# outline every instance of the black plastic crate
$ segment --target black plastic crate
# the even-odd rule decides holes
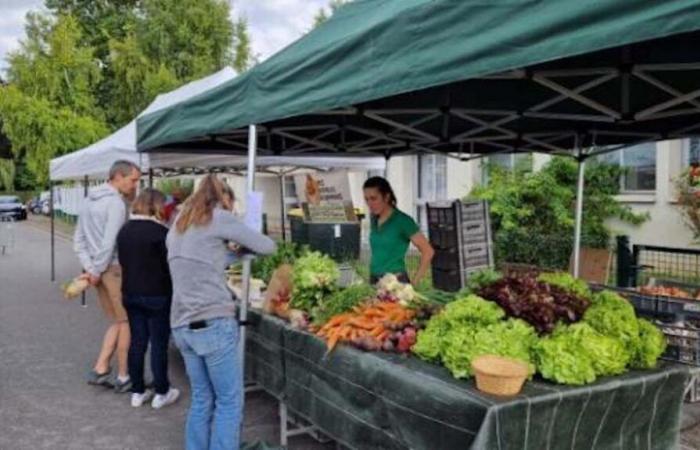
[[[460,268],[459,254],[456,248],[450,249],[436,249],[434,257],[431,264],[434,268],[442,270],[459,270]]]
[[[445,225],[431,225],[429,228],[429,238],[432,245],[435,249],[449,249],[456,248],[459,244],[459,237],[455,226]]]
[[[326,224],[322,223],[305,223],[302,218],[295,216],[289,216],[292,241],[301,245],[308,245],[310,249],[319,251],[330,256],[336,261],[341,262],[359,259],[360,255],[361,231],[361,227],[359,223]],[[338,226],[340,232],[338,236],[337,230]]]
[[[462,277],[459,270],[443,270],[433,267],[432,272],[432,276],[433,286],[437,289],[449,292],[456,292],[462,289]]]

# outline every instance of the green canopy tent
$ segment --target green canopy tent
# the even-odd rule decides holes
[[[465,160],[500,153],[537,152],[575,157],[579,162],[574,271],[578,275],[585,159],[634,144],[700,134],[700,0],[649,1],[643,0],[357,0],[339,9],[330,20],[247,73],[204,94],[138,119],[138,149],[145,152],[247,153],[249,158],[249,187],[252,191],[256,155],[287,155],[390,156],[423,153],[435,153]],[[245,297],[241,314],[245,321]]]
[[[404,0],[357,0],[340,9],[332,19],[245,74],[206,93],[138,120],[138,144],[140,151],[159,152],[247,153],[250,130],[255,130],[261,155],[400,155],[426,152],[464,159],[505,152],[540,152],[575,156],[581,163],[578,193],[582,193],[584,160],[594,154],[641,142],[683,137],[700,131],[700,0],[652,2],[645,0],[602,0],[590,3],[577,0],[502,1]],[[578,256],[582,199],[579,194],[575,252]]]

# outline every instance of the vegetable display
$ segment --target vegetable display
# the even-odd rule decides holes
[[[338,290],[327,297],[322,299],[312,311],[313,323],[316,325],[322,325],[328,322],[334,316],[351,310],[355,307],[376,296],[376,290],[371,286],[365,283],[350,286],[344,289]]]
[[[295,262],[293,268],[292,279],[293,289],[290,303],[290,307],[310,313],[319,303],[324,298],[333,292],[336,288],[336,284],[340,276],[340,274],[337,264],[329,257],[324,255],[319,252],[310,252],[299,258]]]
[[[520,318],[531,324],[540,333],[548,333],[552,331],[560,320],[571,324],[580,320],[589,305],[589,301],[559,287],[550,285],[531,275],[510,275],[482,288],[478,293],[483,298],[494,301],[500,305],[510,317]]]
[[[654,324],[644,319],[638,319],[639,335],[639,345],[635,354],[632,360],[632,367],[639,369],[650,369],[656,367],[658,358],[663,354],[666,349],[667,343],[665,336]]]
[[[592,305],[586,312],[583,320],[596,330],[602,334],[620,340],[624,345],[630,359],[634,356],[639,345],[639,328],[638,321],[633,306],[626,300],[613,292],[607,291],[603,291],[594,295]]]
[[[336,315],[317,332],[318,336],[323,338],[327,341],[328,351],[332,351],[339,342],[349,343],[361,349],[371,351],[390,351],[407,352],[415,342],[417,325],[413,320],[416,315],[415,311],[404,307],[397,303],[387,302],[370,302],[354,308],[352,312]]]
[[[530,350],[537,337],[535,330],[523,321],[514,319],[504,320],[505,312],[498,305],[473,295],[469,295],[448,304],[442,312],[432,318],[425,329],[419,332],[417,341],[412,350],[414,354],[426,360],[443,363],[456,378],[465,378],[471,376],[471,361],[476,357],[487,354],[510,357],[528,363],[534,373],[534,366],[531,361]]]
[[[309,251],[307,248],[291,242],[278,242],[276,251],[274,254],[255,259],[252,264],[252,273],[253,277],[261,279],[267,283],[269,283],[274,272],[277,268],[284,264],[293,264],[300,257]]]
[[[565,291],[583,298],[591,298],[591,292],[586,282],[580,279],[574,277],[570,274],[565,272],[554,272],[552,273],[543,273],[538,276],[538,280],[550,285],[559,287]]]
[[[382,301],[397,302],[404,306],[418,306],[424,300],[421,295],[416,292],[411,284],[402,283],[394,274],[387,274],[378,281],[377,285],[378,295],[378,299]]]

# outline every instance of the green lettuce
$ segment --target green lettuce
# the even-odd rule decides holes
[[[666,349],[667,343],[665,336],[654,324],[644,319],[638,319],[639,335],[639,343],[636,354],[634,356],[631,366],[638,369],[650,369],[656,367],[658,358],[663,354]]]
[[[592,358],[582,349],[578,338],[574,334],[563,331],[539,340],[534,346],[533,350],[536,366],[543,378],[562,384],[581,385],[592,383],[596,380],[596,373]]]
[[[620,340],[624,346],[629,360],[637,353],[637,349],[639,345],[639,324],[633,307],[628,301],[611,291],[603,291],[594,295],[592,304],[588,309],[584,315],[584,322],[588,324],[601,334]]]
[[[566,327],[565,333],[570,333],[574,339],[577,339],[582,352],[591,358],[595,372],[597,376],[607,376],[623,374],[626,370],[626,367],[630,360],[630,355],[626,350],[624,344],[619,340],[602,334],[598,332],[589,325],[585,323],[579,323]]]
[[[340,274],[337,264],[329,257],[324,255],[319,252],[310,252],[296,260],[293,267],[292,280],[293,284],[292,297],[289,305],[293,308],[309,312],[325,297],[335,290]]]
[[[555,272],[553,273],[543,273],[539,275],[538,280],[550,285],[558,287],[570,293],[586,299],[591,298],[591,292],[586,282],[580,279],[574,277],[568,273],[564,272]]]
[[[486,325],[495,323],[501,320],[505,317],[505,313],[503,309],[495,303],[484,299],[475,295],[467,295],[466,297],[460,298],[446,305],[442,313],[445,319],[453,325],[457,325],[465,323],[470,323]]]
[[[447,343],[445,338],[450,330],[450,323],[440,313],[429,320],[425,329],[418,332],[416,344],[410,349],[413,353],[422,359],[434,362],[440,362],[445,345]]]
[[[530,374],[535,373],[535,366],[531,354],[532,347],[537,341],[537,335],[535,329],[520,319],[511,319],[480,327],[476,326],[455,328],[447,334],[447,344],[444,349],[443,362],[455,378],[466,378],[472,375],[471,363],[476,357],[484,355],[494,355],[512,358],[525,362],[530,368]]]

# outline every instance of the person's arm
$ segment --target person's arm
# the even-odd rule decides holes
[[[430,265],[435,253],[433,248],[424,234],[420,232],[417,232],[411,237],[411,241],[415,247],[419,250],[421,256],[420,259],[420,265],[416,272],[411,279],[411,283],[417,287],[425,276],[430,267]]]
[[[256,254],[267,255],[274,253],[276,250],[276,245],[273,240],[261,233],[250,228],[235,218],[232,213],[224,211],[215,212],[216,227],[215,231],[222,240],[232,241],[249,250]]]
[[[124,223],[126,215],[126,206],[121,199],[108,206],[107,215],[107,220],[105,225],[104,234],[98,250],[93,260],[93,270],[88,272],[95,277],[100,277],[102,273],[106,271],[112,261],[116,245],[117,236]]]
[[[92,259],[89,254],[87,242],[82,225],[83,218],[83,214],[80,214],[74,235],[74,250],[84,271],[91,274],[94,270]]]

